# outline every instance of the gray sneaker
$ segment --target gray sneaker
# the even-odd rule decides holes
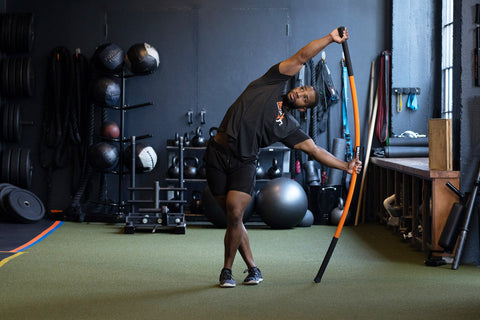
[[[251,267],[244,271],[244,273],[247,273],[248,271],[248,276],[244,279],[243,284],[250,285],[255,285],[260,283],[263,279],[261,272],[257,267]]]
[[[226,268],[223,268],[220,275],[219,279],[220,287],[225,288],[231,288],[236,286],[235,280],[233,279],[231,270]]]

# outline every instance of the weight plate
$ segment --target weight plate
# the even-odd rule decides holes
[[[35,36],[34,33],[34,17],[32,13],[28,13],[27,16],[26,21],[25,31],[26,29],[26,37],[25,35],[26,41],[26,51],[30,53],[33,49]]]
[[[17,14],[13,14],[15,15],[12,15],[12,26],[11,33],[12,31],[11,40],[11,52],[14,53],[18,53],[18,45],[17,47],[18,39],[19,19]]]
[[[15,63],[15,96],[20,97],[24,96],[23,95],[22,80],[22,75],[21,77],[22,71],[22,66],[23,58],[16,58]]]
[[[6,141],[13,142],[14,142],[14,132],[13,127],[14,117],[15,105],[11,104],[8,104],[9,112],[9,119],[7,131],[8,136],[8,140]]]
[[[14,97],[15,81],[15,58],[9,58],[8,61],[8,96],[10,97]]]
[[[19,167],[20,173],[19,186],[28,189],[32,188],[31,187],[33,169],[30,154],[30,149],[21,149],[20,156],[20,163]]]
[[[10,183],[16,186],[20,185],[19,184],[19,171],[20,153],[20,149],[18,148],[14,148],[11,153],[10,164]]]
[[[5,14],[0,14],[0,29],[1,27],[0,34],[0,50],[3,51],[4,51],[4,47],[5,29],[5,20],[4,18]]]
[[[24,95],[30,97],[33,95],[34,87],[34,72],[31,57],[29,57],[25,58],[26,62],[25,61],[24,81],[25,82],[24,87],[26,91]]]
[[[3,104],[2,107],[2,140],[6,141],[7,135],[8,117],[8,108],[6,104]]]
[[[1,91],[3,96],[6,96],[8,93],[8,58],[4,58],[2,61],[1,70],[2,74],[1,75]]]
[[[23,222],[28,223],[36,222],[44,218],[45,212],[45,208],[43,202],[33,193],[27,190],[22,189],[18,189],[10,192],[6,197],[7,198],[3,200],[6,208],[12,210],[8,212],[15,215],[18,220]]]
[[[5,25],[6,34],[5,35],[5,44],[4,51],[10,53],[10,47],[11,29],[11,15],[9,14],[8,13],[5,17],[6,20]]]
[[[5,108],[7,109],[6,113],[7,119],[5,130],[6,132],[5,141],[10,142],[11,140],[11,125],[10,125],[12,117],[12,108],[11,104],[7,104],[9,103],[5,104]]]
[[[8,183],[10,180],[10,175],[9,170],[10,172],[10,166],[11,150],[9,149],[4,149],[2,152],[2,158],[1,177],[1,181],[5,183]]]
[[[20,108],[18,104],[15,104],[14,107],[14,113],[12,125],[13,129],[13,133],[14,141],[18,143],[20,142],[21,138],[22,127],[21,124],[21,119]]]
[[[5,202],[7,200],[4,200],[9,193],[19,188],[11,184],[5,184],[0,190],[0,211],[7,217],[14,218],[11,213],[11,211],[7,206]]]

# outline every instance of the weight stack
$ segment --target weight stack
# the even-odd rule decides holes
[[[336,186],[330,186],[326,187],[318,186],[310,186],[310,195],[308,203],[308,209],[313,212],[314,220],[314,224],[319,225],[325,225],[329,224],[329,219],[331,211],[336,207],[338,203],[338,199],[342,197],[342,188],[341,184]]]

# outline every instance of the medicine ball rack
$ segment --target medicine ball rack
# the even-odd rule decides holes
[[[186,202],[184,199],[184,192],[188,189],[184,187],[184,173],[183,166],[180,166],[180,173],[178,179],[178,187],[160,187],[159,181],[155,181],[153,187],[137,187],[135,179],[136,175],[135,169],[135,153],[132,152],[131,164],[130,187],[128,188],[130,192],[130,200],[127,202],[131,204],[131,210],[126,217],[126,222],[124,230],[124,234],[133,234],[137,228],[148,229],[152,229],[152,234],[159,230],[170,230],[177,234],[185,234],[186,226],[185,222],[184,205]],[[135,192],[144,191],[153,193],[153,199],[149,200],[140,200],[135,199]],[[178,198],[167,200],[160,200],[160,192],[173,191],[178,193]],[[183,163],[184,156],[183,147],[183,137],[178,137],[178,151],[180,163]],[[150,208],[136,208],[136,204],[142,204],[140,203],[154,205]],[[178,210],[174,211],[169,211],[167,204],[174,204]],[[131,136],[131,143],[132,150],[135,150],[135,136]]]

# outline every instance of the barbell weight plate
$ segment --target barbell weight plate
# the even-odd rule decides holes
[[[8,133],[8,139],[7,141],[11,142],[15,142],[14,131],[14,127],[15,109],[15,105],[13,104],[8,104],[9,112],[9,119],[7,131]]]
[[[27,57],[26,60],[26,69],[24,74],[25,80],[26,96],[30,97],[33,96],[34,88],[34,68],[32,62],[31,57]]]
[[[10,47],[10,42],[12,31],[11,32],[12,24],[12,18],[11,14],[7,14],[5,17],[5,28],[6,32],[5,39],[5,46],[4,51],[8,53],[10,53],[11,48]]]
[[[12,135],[15,142],[19,143],[21,139],[21,129],[22,131],[21,121],[20,106],[17,104],[14,105],[14,110],[13,114],[14,114],[13,118],[12,127]]]
[[[10,172],[9,174],[10,168],[10,163],[11,153],[11,149],[4,149],[2,152],[2,158],[1,177],[1,181],[5,183],[9,183],[10,179]]]
[[[31,159],[30,154],[30,149],[23,148],[25,149],[21,149],[20,156],[20,162],[19,169],[20,167],[19,178],[19,186],[24,188],[29,189],[31,188],[32,176],[33,171]]]
[[[14,218],[14,216],[12,216],[11,211],[7,206],[5,202],[6,200],[6,196],[11,192],[19,188],[11,184],[5,184],[0,190],[0,210],[5,216],[10,218]]]
[[[5,41],[4,40],[6,35],[5,34],[5,24],[6,20],[5,18],[5,14],[0,14],[0,29],[1,27],[0,34],[0,50],[3,51],[4,51],[4,45]]]
[[[8,58],[8,97],[15,97],[15,58]]]
[[[43,202],[33,193],[27,190],[18,188],[18,189],[12,191],[5,197],[7,198],[3,200],[6,208],[10,210],[9,213],[14,215],[20,221],[27,223],[31,223],[39,221],[43,219],[45,215],[45,208]]]
[[[8,94],[8,58],[3,58],[1,65],[1,85],[0,87],[2,95],[5,96]]]
[[[7,137],[8,120],[8,109],[7,104],[2,104],[2,140],[6,141]]]
[[[15,92],[15,96],[19,97],[23,96],[22,79],[22,66],[23,58],[17,58],[15,62]]]
[[[12,150],[10,162],[10,183],[17,186],[19,185],[19,172],[20,154],[20,150],[22,149],[16,148],[12,149]]]
[[[26,42],[26,50],[29,54],[33,49],[35,36],[34,31],[34,15],[31,13],[27,13],[25,30],[26,34],[25,36]]]
[[[5,125],[6,126],[5,129],[6,133],[5,138],[4,136],[5,141],[10,142],[11,140],[11,125],[10,125],[12,118],[12,105],[8,103],[4,105],[7,110],[6,112],[7,120],[7,121]]]

